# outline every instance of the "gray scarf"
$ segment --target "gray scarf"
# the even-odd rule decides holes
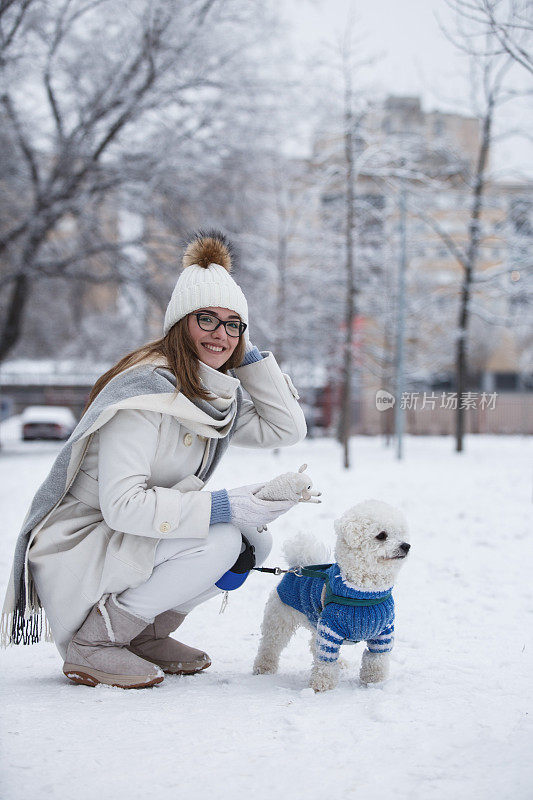
[[[65,494],[74,476],[68,481],[67,475],[73,451],[73,445],[81,441],[107,408],[121,402],[141,395],[166,394],[176,389],[176,379],[169,369],[148,365],[133,368],[114,377],[100,392],[82,417],[68,440],[59,452],[47,477],[36,492],[16,542],[13,564],[2,615],[1,630],[2,645],[23,643],[29,644],[41,641],[43,617],[41,607],[29,574],[25,568],[28,545],[32,530],[49,513]],[[208,459],[197,475],[204,483],[210,478],[227,448],[234,433],[242,401],[242,391],[239,385],[228,411],[220,411],[207,401],[195,400],[194,405],[216,422],[232,415],[231,425],[223,437],[209,439]]]

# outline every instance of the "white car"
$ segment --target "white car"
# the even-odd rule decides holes
[[[77,423],[75,416],[69,408],[60,406],[29,406],[21,413],[21,428],[23,440],[48,439],[64,440],[69,438]]]

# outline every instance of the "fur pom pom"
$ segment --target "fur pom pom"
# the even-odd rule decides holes
[[[205,231],[199,230],[192,235],[188,242],[183,258],[183,268],[196,264],[207,269],[211,263],[221,265],[230,273],[235,255],[231,244],[227,238],[221,232],[214,230]]]

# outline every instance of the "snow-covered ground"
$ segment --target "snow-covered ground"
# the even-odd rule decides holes
[[[209,488],[229,487],[266,479],[307,462],[316,485],[323,490],[323,505],[297,507],[271,527],[277,541],[269,564],[281,564],[281,542],[294,533],[308,528],[332,544],[332,520],[350,505],[371,495],[402,506],[410,521],[412,550],[395,589],[397,616],[391,678],[386,684],[364,687],[357,679],[361,645],[343,648],[347,665],[337,690],[316,695],[306,687],[310,663],[307,636],[302,630],[284,653],[278,676],[251,675],[264,602],[276,578],[254,573],[241,590],[232,594],[226,612],[219,616],[220,600],[213,600],[193,612],[179,631],[182,640],[206,649],[214,659],[211,669],[194,677],[167,677],[161,686],[142,691],[74,686],[62,675],[60,657],[52,644],[12,648],[0,653],[3,678],[1,685],[2,796],[11,800],[26,798],[129,798],[207,798],[268,800],[273,797],[335,798],[514,800],[533,797],[533,752],[531,683],[533,674],[532,501],[531,440],[511,437],[469,437],[465,455],[455,455],[450,438],[407,438],[405,462],[399,463],[379,439],[359,437],[352,442],[353,468],[343,471],[338,446],[330,440],[309,441],[275,454],[232,448]],[[0,573],[2,589],[8,577],[14,541],[32,495],[47,472],[60,445],[17,441],[13,425],[6,425],[0,463],[3,528]]]

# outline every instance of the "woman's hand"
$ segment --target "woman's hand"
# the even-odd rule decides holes
[[[248,324],[243,335],[245,343],[245,352],[249,352],[253,347],[253,346],[250,340],[250,328]]]
[[[250,337],[250,327],[248,323],[243,335],[245,344],[245,356],[247,355],[257,347],[251,342]]]
[[[245,366],[251,363],[262,360],[262,356],[260,352],[256,346],[251,343],[249,336],[249,327],[247,327],[243,335],[245,342],[245,351],[243,360],[241,366]]]
[[[298,503],[292,500],[275,501],[259,499],[253,493],[262,488],[265,484],[254,484],[247,486],[241,487],[227,491],[231,509],[231,522],[238,527],[247,525],[263,527],[272,522]]]

